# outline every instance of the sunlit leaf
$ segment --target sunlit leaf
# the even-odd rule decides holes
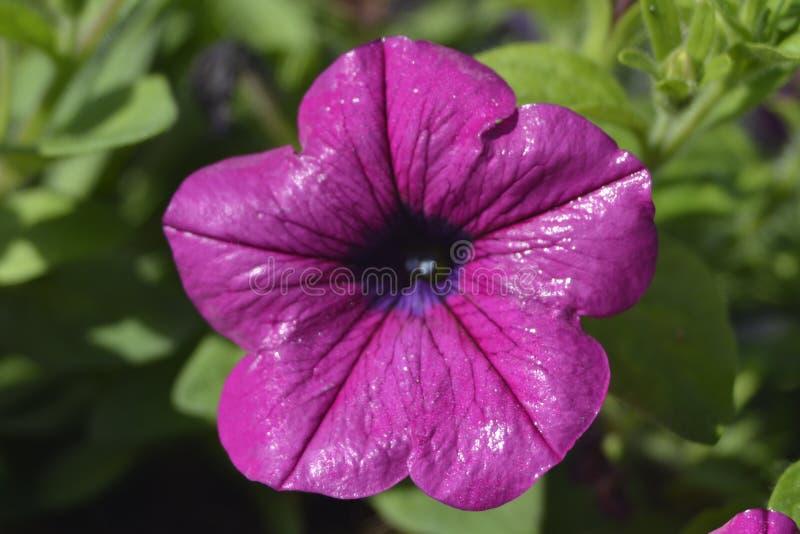
[[[40,144],[40,151],[47,156],[64,156],[101,151],[142,141],[161,133],[170,127],[177,118],[177,108],[173,100],[168,84],[165,79],[159,76],[148,76],[138,81],[130,88],[113,91],[85,104],[83,109],[68,124],[45,137]]]
[[[768,506],[769,508],[783,513],[791,517],[796,522],[800,525],[800,461],[797,461],[788,468],[779,478],[770,498]]]
[[[0,36],[16,41],[33,45],[52,52],[55,42],[55,33],[49,22],[37,11],[25,3],[17,0],[0,0]]]
[[[217,408],[223,385],[226,378],[234,366],[244,355],[242,350],[232,343],[216,334],[210,334],[204,338],[192,354],[177,378],[172,391],[172,402],[180,412],[212,421],[216,420]]]
[[[401,484],[372,498],[369,502],[388,523],[402,531],[424,534],[482,534],[492,532],[501,532],[509,534],[539,534],[544,511],[544,495],[545,485],[543,480],[538,480],[531,489],[516,499],[498,508],[480,512],[464,511],[450,507],[433,499],[411,484]]]

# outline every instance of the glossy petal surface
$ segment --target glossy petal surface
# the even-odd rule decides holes
[[[501,78],[466,55],[429,43],[390,37],[361,47],[337,59],[312,85],[299,110],[300,155],[287,147],[224,161],[192,174],[174,196],[163,221],[186,292],[210,324],[249,351],[226,381],[219,409],[219,435],[234,464],[247,476],[278,489],[312,491],[347,499],[379,493],[409,475],[428,494],[455,507],[474,510],[497,506],[520,495],[568,451],[597,415],[606,393],[610,372],[602,347],[580,330],[579,315],[608,315],[629,307],[642,295],[653,273],[656,243],[648,172],[597,128],[566,109],[542,104],[514,109],[514,95]],[[393,233],[385,231],[415,218],[471,236],[476,256],[458,270],[458,288],[439,299],[404,296],[375,300],[354,285],[343,295],[325,286],[338,269],[351,266],[356,253]]]
[[[339,264],[337,260],[352,246],[365,240],[367,236],[354,230],[371,217],[371,223],[379,224],[383,217],[376,211],[354,212],[348,208],[353,197],[344,198],[325,194],[328,188],[335,187],[334,180],[319,180],[333,176],[344,181],[344,174],[334,170],[324,175],[313,159],[300,159],[288,147],[254,155],[230,159],[203,169],[188,178],[175,195],[164,217],[164,226],[186,291],[206,319],[219,331],[250,352],[277,338],[285,339],[306,316],[329,311],[337,296],[328,293],[322,296],[310,295],[300,289],[300,284],[310,276],[323,277]]]
[[[361,497],[386,489],[409,474],[424,491],[448,504],[465,509],[485,509],[519,496],[550,466],[557,463],[594,418],[601,405],[609,381],[604,351],[574,324],[535,310],[523,310],[521,301],[486,297],[479,299],[485,310],[470,299],[455,297],[445,305],[428,308],[423,316],[401,310],[379,313],[359,308],[355,302],[337,310],[339,326],[311,324],[298,339],[244,358],[227,381],[220,408],[220,436],[237,467],[249,477],[278,488],[312,491],[343,498]],[[487,314],[499,315],[503,324],[487,319]],[[325,327],[325,338],[314,334]]]
[[[710,533],[711,534],[797,534],[799,531],[797,526],[793,520],[785,515],[777,511],[760,509],[750,509],[738,514],[726,524]]]

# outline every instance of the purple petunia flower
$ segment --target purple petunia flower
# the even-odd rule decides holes
[[[341,498],[358,498],[381,492],[408,476],[430,496],[458,508],[476,510],[498,506],[520,495],[546,470],[558,463],[595,418],[606,395],[609,378],[607,357],[599,344],[580,329],[580,315],[607,316],[631,307],[643,294],[653,275],[657,247],[648,171],[589,121],[562,107],[541,104],[516,107],[513,91],[492,71],[461,52],[396,36],[369,43],[340,57],[314,83],[299,108],[300,155],[289,146],[224,161],[196,172],[181,185],[164,216],[164,227],[187,293],[212,326],[250,352],[226,379],[218,419],[220,438],[236,467],[248,477],[278,489],[317,492]]]
[[[796,534],[800,533],[796,524],[791,518],[777,511],[760,509],[749,509],[734,516],[731,520],[721,527],[711,532],[710,534]]]

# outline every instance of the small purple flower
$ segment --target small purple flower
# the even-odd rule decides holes
[[[543,104],[515,107],[515,96],[503,79],[470,57],[438,45],[396,37],[372,42],[343,55],[314,82],[299,109],[300,155],[288,147],[227,160],[196,172],[181,185],[164,216],[164,227],[187,293],[211,325],[250,352],[227,378],[219,409],[219,435],[234,464],[249,478],[281,490],[313,491],[340,498],[358,498],[384,491],[408,476],[429,495],[458,508],[477,510],[501,505],[521,494],[543,473],[560,461],[594,419],[605,397],[609,379],[607,357],[599,344],[580,329],[580,315],[607,316],[628,308],[642,296],[653,274],[657,247],[648,171],[589,121],[564,108]],[[399,286],[367,275],[390,272]]]
[[[749,509],[734,516],[731,520],[721,527],[711,532],[710,534],[797,534],[800,532],[795,522],[787,516],[777,511],[760,509]]]

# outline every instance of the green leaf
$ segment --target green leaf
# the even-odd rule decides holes
[[[687,99],[692,94],[693,88],[691,84],[684,80],[676,79],[666,79],[656,83],[656,89],[667,96],[672,102],[681,102]]]
[[[165,334],[159,331],[137,317],[127,317],[113,323],[95,327],[89,330],[88,337],[91,343],[98,347],[111,351],[130,363],[135,364],[144,364],[168,356],[175,348],[172,340]]]
[[[40,141],[40,152],[46,156],[63,156],[102,151],[143,141],[168,129],[177,120],[177,108],[174,102],[167,82],[163,77],[154,75],[143,78],[128,88],[113,91],[85,104],[81,112],[63,128],[48,135]]]
[[[59,264],[107,251],[127,233],[116,212],[111,206],[95,202],[75,204],[71,200],[40,187],[11,197],[4,205],[0,205],[0,286],[21,283],[37,277]]]
[[[627,98],[623,89],[611,75],[589,60],[573,52],[544,43],[518,43],[499,47],[476,55],[476,59],[490,67],[506,80],[515,92],[519,104],[547,102],[572,107],[576,105],[611,105],[626,106]]]
[[[726,76],[731,72],[733,64],[732,60],[728,54],[721,54],[711,57],[705,65],[702,80],[703,84],[724,78]]]
[[[757,68],[761,68],[773,66],[785,66],[788,68],[792,68],[800,62],[800,56],[792,53],[793,47],[790,43],[785,48],[775,47],[761,43],[740,43],[731,48],[731,54],[733,59],[741,69],[746,69],[752,65]]]
[[[731,86],[717,103],[706,123],[716,124],[741,114],[759,103],[787,82],[800,64],[799,60],[774,47],[753,43],[740,43],[733,46],[729,52],[732,62],[732,66],[727,81]]]
[[[87,102],[99,99],[109,92],[129,88],[148,71],[161,35],[163,23],[158,19],[167,0],[136,0],[126,2],[123,14],[111,27],[104,38],[88,60],[84,62],[60,94],[51,114],[48,118],[46,132],[61,130],[79,113],[85,111]]]
[[[238,36],[255,48],[264,51],[279,51],[286,52],[298,48],[307,48],[318,40],[318,34],[314,21],[314,13],[307,3],[288,0],[271,0],[267,3],[260,0],[229,0],[225,2],[206,0],[204,5],[210,19],[216,26],[221,34]]]
[[[36,224],[67,215],[74,210],[75,204],[72,199],[43,187],[35,187],[16,192],[7,198],[4,207],[18,222],[23,227],[30,227]]]
[[[99,181],[103,170],[109,159],[109,153],[93,153],[58,159],[50,162],[44,172],[43,183],[50,189],[66,197],[78,200],[85,199],[89,196]]]
[[[172,401],[177,410],[185,414],[205,419],[216,422],[217,408],[223,385],[226,378],[235,365],[243,357],[243,351],[235,345],[218,335],[209,333],[201,342],[195,350],[178,376],[172,391]]]
[[[722,18],[731,30],[739,34],[739,36],[745,40],[750,40],[752,36],[750,32],[742,23],[727,0],[714,0],[715,7],[717,12]]]
[[[21,355],[12,354],[0,356],[0,391],[22,384],[32,382],[39,378],[42,373],[41,366],[31,359]]]
[[[730,420],[733,415],[733,386],[737,367],[736,342],[727,315],[727,308],[712,274],[698,258],[687,249],[673,240],[661,236],[656,275],[647,293],[635,307],[619,316],[603,320],[585,319],[584,323],[588,331],[602,343],[609,356],[612,378],[611,393],[649,414],[662,424],[685,438],[710,444],[717,440],[716,426]]]
[[[476,55],[477,60],[489,66],[505,79],[516,93],[518,104],[549,103],[565,106],[599,123],[601,127],[611,124],[623,126],[640,135],[646,130],[645,122],[631,106],[623,89],[610,74],[591,61],[573,52],[543,43],[521,43],[502,46]]]
[[[703,214],[724,215],[733,214],[737,206],[736,199],[723,188],[715,184],[705,183],[693,183],[689,184],[679,184],[668,187],[659,187],[654,190],[653,196],[656,207],[656,221],[661,222],[685,216]]]
[[[0,144],[5,140],[11,116],[11,100],[12,94],[11,89],[12,67],[11,63],[12,59],[8,44],[0,37]]]
[[[793,464],[782,474],[777,483],[769,500],[768,508],[786,514],[800,525],[800,461]]]
[[[55,41],[55,32],[49,22],[34,9],[17,0],[0,0],[0,37],[4,37],[10,40],[33,45],[49,52],[53,52]]]
[[[574,111],[602,124],[609,123],[624,127],[634,132],[643,133],[647,131],[648,126],[645,120],[636,112],[632,108],[625,106],[608,105],[598,104],[579,104],[572,107]]]
[[[698,65],[702,64],[705,60],[709,53],[713,44],[716,32],[716,17],[715,12],[708,0],[699,0],[696,4],[694,13],[691,20],[687,42],[687,52],[694,62]]]
[[[462,511],[448,506],[433,499],[411,484],[401,484],[371,498],[370,502],[384,520],[397,529],[413,533],[436,534],[482,534],[496,532],[511,534],[537,534],[540,530],[544,512],[544,481],[540,479],[531,489],[513,501],[498,508],[481,512]]]
[[[21,283],[41,275],[48,270],[48,261],[31,241],[24,239],[12,239],[6,243],[0,254],[0,286]]]
[[[681,35],[677,9],[674,0],[640,0],[641,12],[649,33],[653,51],[657,60],[661,61],[667,57],[671,51],[681,44]]]
[[[659,68],[653,58],[644,52],[636,48],[629,47],[622,50],[618,57],[619,61],[625,66],[643,71],[648,73],[654,78],[658,79],[660,76]]]
[[[792,57],[800,57],[800,31],[788,37],[779,44],[778,50],[787,56]]]
[[[30,48],[16,51],[13,55],[12,75],[10,79],[10,133],[19,135],[19,131],[31,120],[39,110],[43,97],[56,76],[56,64],[51,58],[39,50]]]
[[[608,41],[609,33],[613,23],[614,2],[611,0],[588,0],[584,3],[586,12],[585,16],[587,28],[585,30],[583,42],[581,47],[583,54],[594,59],[601,59],[604,47]]]

